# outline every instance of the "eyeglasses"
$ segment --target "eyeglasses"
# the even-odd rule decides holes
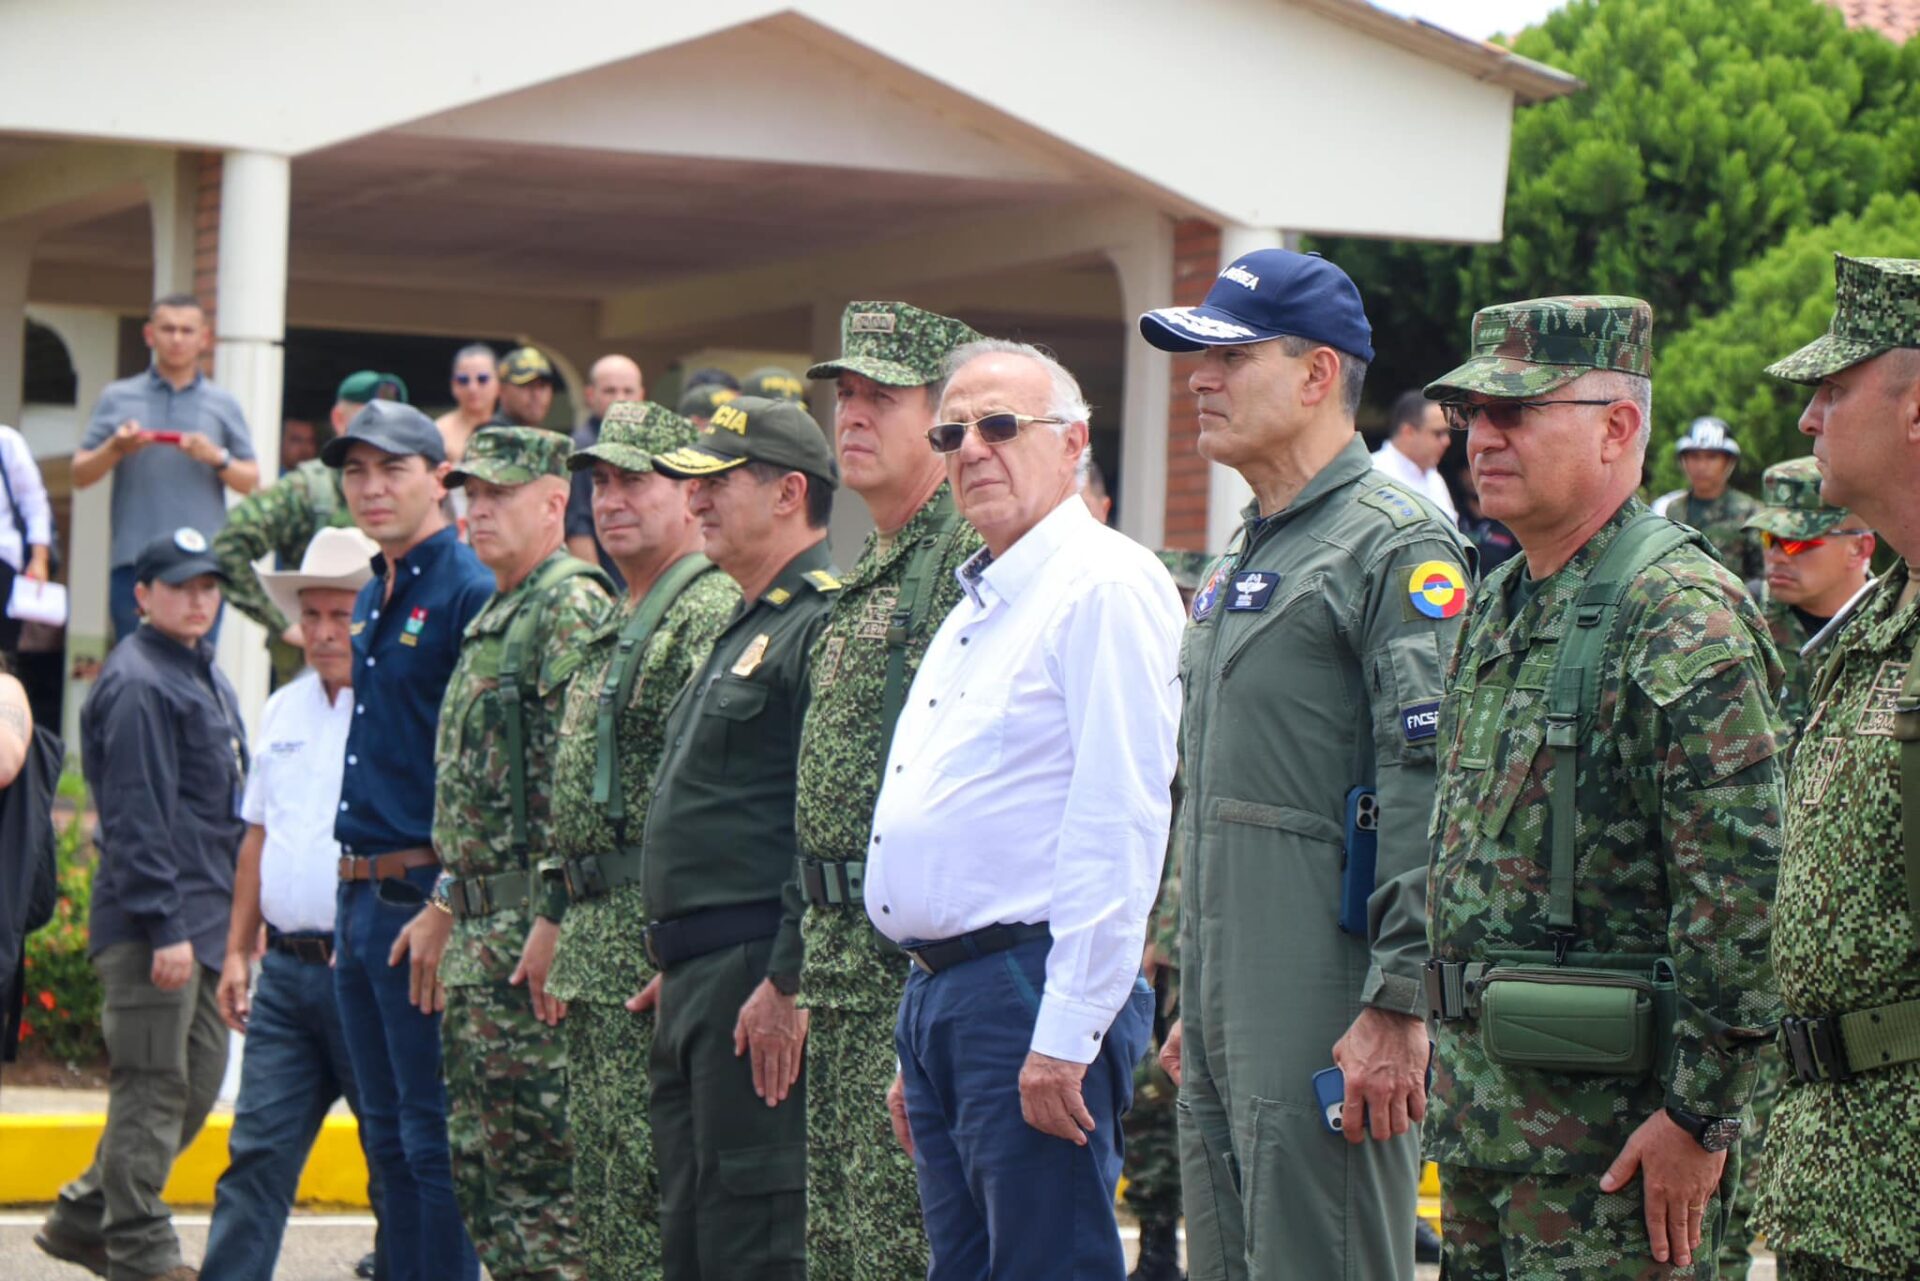
[[[1520,426],[1524,411],[1540,410],[1553,405],[1607,405],[1615,403],[1615,399],[1604,399],[1497,400],[1482,404],[1454,401],[1443,402],[1442,407],[1448,427],[1454,431],[1463,432],[1469,430],[1476,417],[1483,416],[1496,430],[1511,431]]]
[[[985,415],[971,422],[953,422],[938,424],[928,430],[927,435],[933,451],[940,454],[955,453],[962,447],[968,428],[976,429],[984,445],[999,445],[1012,441],[1023,426],[1035,422],[1057,424],[1066,421],[1059,418],[1001,412]]]
[[[1777,547],[1785,556],[1796,557],[1809,550],[1824,546],[1830,538],[1861,536],[1871,531],[1859,530],[1831,530],[1824,536],[1808,539],[1795,539],[1778,536],[1769,531],[1761,530],[1758,535],[1763,548],[1770,550]]]
[[[488,385],[492,380],[493,375],[489,373],[470,374],[460,373],[454,375],[454,380],[457,385],[464,387],[473,384],[484,386]]]

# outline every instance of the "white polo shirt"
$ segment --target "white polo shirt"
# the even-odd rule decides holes
[[[1424,495],[1457,523],[1458,515],[1449,487],[1438,469],[1423,469],[1388,440],[1373,455],[1373,464],[1375,468],[1398,480],[1416,492]]]
[[[241,809],[246,822],[266,829],[261,868],[261,910],[268,924],[281,932],[330,931],[334,924],[340,846],[332,837],[340,799],[346,741],[354,707],[351,688],[342,687],[330,704],[319,676],[309,670],[272,695],[265,706]]]

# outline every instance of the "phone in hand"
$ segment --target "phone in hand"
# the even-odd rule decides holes
[[[1336,1065],[1313,1074],[1311,1082],[1316,1101],[1321,1112],[1324,1129],[1331,1134],[1340,1134],[1343,1128],[1342,1117],[1345,1093],[1344,1072]],[[1426,1077],[1426,1089],[1431,1092],[1433,1076],[1432,1049],[1430,1045]],[[1363,1108],[1362,1125],[1366,1128],[1370,1123],[1370,1109]]]
[[[182,443],[183,433],[178,431],[158,430],[145,430],[141,434],[148,442],[178,446]]]

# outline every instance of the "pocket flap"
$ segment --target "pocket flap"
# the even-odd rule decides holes
[[[744,1197],[803,1191],[806,1183],[806,1150],[804,1144],[774,1144],[724,1150],[719,1153],[719,1173],[722,1185],[729,1195]]]
[[[734,721],[745,721],[754,718],[764,709],[770,691],[766,685],[731,677],[722,677],[705,699],[705,710],[710,714]]]

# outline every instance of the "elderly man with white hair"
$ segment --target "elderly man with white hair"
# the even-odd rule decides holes
[[[1111,1206],[1124,1148],[1119,1124],[1150,1029],[1151,995],[1137,970],[1167,840],[1179,701],[1176,672],[1181,607],[1169,575],[1150,552],[1096,522],[1076,491],[1089,411],[1071,374],[1035,347],[990,339],[955,349],[931,444],[944,458],[958,508],[987,544],[957,570],[964,596],[934,636],[898,721],[873,822],[864,889],[869,918],[914,959],[895,1030],[902,1075],[890,1095],[897,1134],[914,1154],[931,1254],[930,1280],[1020,1276],[1122,1277],[1126,1266]]]

